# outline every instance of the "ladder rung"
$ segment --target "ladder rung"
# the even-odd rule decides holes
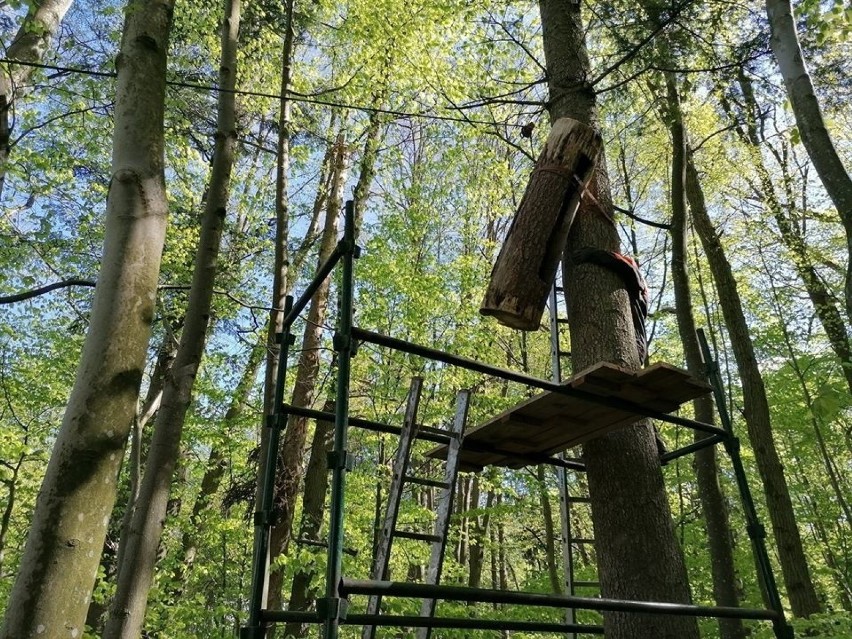
[[[570,543],[585,544],[592,544],[596,543],[594,539],[588,538],[573,538],[569,539]]]
[[[405,480],[407,482],[419,485],[440,488],[446,489],[449,488],[449,484],[443,481],[429,479],[406,475]]]
[[[571,352],[570,351],[566,351],[558,350],[557,353],[560,356],[571,356]]]
[[[573,496],[567,496],[567,503],[584,503],[591,504],[591,497]]]
[[[436,535],[400,530],[394,530],[394,536],[402,538],[435,543],[443,541],[442,537]]]
[[[600,587],[600,583],[597,581],[573,581],[572,584],[575,587]]]
[[[556,318],[556,323],[559,324],[567,324],[569,323],[569,319],[565,318]]]
[[[564,292],[564,288],[560,286],[556,286],[554,287],[556,292]]]

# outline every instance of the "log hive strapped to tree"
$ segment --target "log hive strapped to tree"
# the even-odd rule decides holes
[[[556,121],[533,171],[525,192],[493,268],[488,288],[480,308],[481,314],[495,317],[500,323],[513,328],[530,331],[538,329],[549,292],[576,212],[601,150],[602,144],[599,134],[592,128],[570,118],[562,118]]]

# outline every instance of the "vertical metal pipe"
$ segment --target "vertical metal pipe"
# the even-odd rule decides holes
[[[758,576],[761,586],[767,594],[772,609],[778,613],[778,618],[772,622],[777,639],[793,638],[792,629],[786,621],[781,600],[765,543],[765,529],[759,519],[750,489],[740,453],[740,443],[734,434],[732,421],[727,409],[724,393],[723,381],[720,374],[717,360],[711,351],[703,329],[698,329],[697,334],[707,378],[712,387],[715,401],[721,424],[729,437],[722,440],[726,450],[730,456],[747,523],[747,527],[758,566]]]
[[[355,244],[354,205],[351,200],[346,202],[345,208],[340,305],[335,347],[338,359],[335,420],[334,446],[330,461],[331,481],[330,518],[327,567],[324,635],[324,639],[337,639],[340,616],[345,613],[346,601],[339,597],[338,586],[342,576],[343,522],[345,503],[345,489],[349,401],[350,371],[352,351],[353,300],[354,292],[353,272],[356,249]]]
[[[560,352],[559,327],[558,316],[558,304],[557,287],[558,277],[554,281],[549,294],[551,351],[552,365],[552,379],[554,383],[561,383],[562,379]]]
[[[274,394],[274,410],[267,423],[262,426],[270,428],[265,461],[265,471],[262,480],[260,507],[255,514],[255,535],[253,555],[252,589],[248,625],[241,633],[242,639],[263,639],[266,633],[261,618],[262,609],[266,606],[268,591],[269,543],[272,520],[272,513],[281,429],[285,427],[286,414],[283,410],[283,401],[289,351],[292,340],[289,324],[285,324],[283,332],[279,336],[279,357]],[[293,305],[293,297],[287,295],[283,312],[285,317],[290,313]]]

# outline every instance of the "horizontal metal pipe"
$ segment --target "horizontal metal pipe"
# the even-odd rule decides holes
[[[470,370],[583,400],[594,404],[616,408],[642,416],[687,427],[699,431],[721,436],[727,435],[724,430],[708,424],[651,409],[629,401],[618,398],[600,396],[578,389],[487,364],[468,358],[455,355],[370,331],[354,326],[351,333],[354,339],[364,341]]]
[[[401,434],[401,427],[370,420],[349,416],[348,421],[350,425],[367,430],[392,434]],[[282,407],[282,412],[311,419],[333,422],[335,417],[334,413],[299,407],[284,403]],[[451,435],[439,433],[434,429],[424,430],[420,429],[416,438],[442,444],[448,444],[451,440]]]
[[[619,612],[630,612],[701,617],[773,620],[779,618],[776,611],[729,607],[703,606],[664,602],[654,602],[577,597],[569,595],[505,591],[477,588],[399,582],[343,579],[338,589],[342,596],[380,594],[384,596],[394,596],[418,598],[434,598],[457,601],[495,603]]]
[[[348,616],[344,623],[348,625],[379,626],[410,627],[414,628],[421,627],[459,629],[502,630],[524,632],[583,633],[588,634],[603,635],[603,626],[545,622],[537,622],[491,619],[402,616],[354,614]]]
[[[294,303],[289,313],[287,313],[283,320],[283,326],[285,330],[294,323],[299,314],[302,312],[314,295],[333,270],[344,253],[341,243],[338,243],[334,250],[327,260],[321,265],[316,274],[300,297]]]
[[[412,616],[368,614],[350,614],[340,622],[346,625],[362,626],[421,627],[459,629],[500,630],[515,631],[569,633],[568,632],[603,635],[603,626],[544,622],[532,622],[509,620]],[[271,622],[322,623],[316,612],[286,611],[266,611],[261,616],[263,622]]]
[[[719,435],[712,435],[698,441],[671,452],[665,453],[661,456],[661,463],[664,465],[674,460],[723,441],[726,437]]]
[[[261,613],[261,621],[267,623],[277,622],[312,623],[321,623],[318,614],[314,612],[282,610],[281,611],[263,610]]]

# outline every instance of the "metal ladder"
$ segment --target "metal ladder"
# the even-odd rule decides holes
[[[470,399],[470,391],[464,389],[458,393],[453,421],[448,431],[440,431],[450,437],[448,455],[444,467],[444,478],[440,480],[417,477],[408,474],[411,447],[418,434],[427,428],[418,425],[417,416],[423,380],[416,376],[411,382],[400,439],[393,466],[393,474],[388,495],[385,517],[381,528],[371,571],[371,580],[387,580],[393,539],[401,538],[427,542],[431,544],[430,558],[425,578],[427,584],[437,585],[440,581],[455,490],[459,464],[459,451],[461,447]],[[397,529],[397,520],[405,484],[418,485],[442,489],[438,498],[434,532],[430,534]],[[436,599],[423,599],[420,617],[434,617]],[[373,595],[368,598],[367,614],[374,615],[379,613],[382,595]],[[375,639],[376,626],[363,626],[362,639]],[[417,639],[429,639],[432,628],[418,628]]]
[[[579,544],[592,545],[596,542],[593,538],[574,537],[571,520],[572,513],[578,505],[589,505],[591,500],[588,494],[580,495],[571,494],[571,483],[569,474],[577,473],[564,467],[557,467],[557,478],[559,493],[562,547],[563,551],[563,572],[566,594],[576,596],[578,588],[599,588],[599,582],[576,580],[575,569],[574,546]],[[562,358],[569,357],[571,353],[562,349],[560,335],[560,327],[568,324],[568,319],[560,313],[560,292],[563,296],[563,303],[565,303],[564,290],[559,284],[562,279],[561,264],[549,295],[552,377],[554,382],[561,383],[563,379],[562,370]],[[576,624],[576,609],[566,608],[566,623]],[[568,639],[576,639],[577,633],[568,633]],[[566,460],[566,454],[562,453],[560,457]]]

